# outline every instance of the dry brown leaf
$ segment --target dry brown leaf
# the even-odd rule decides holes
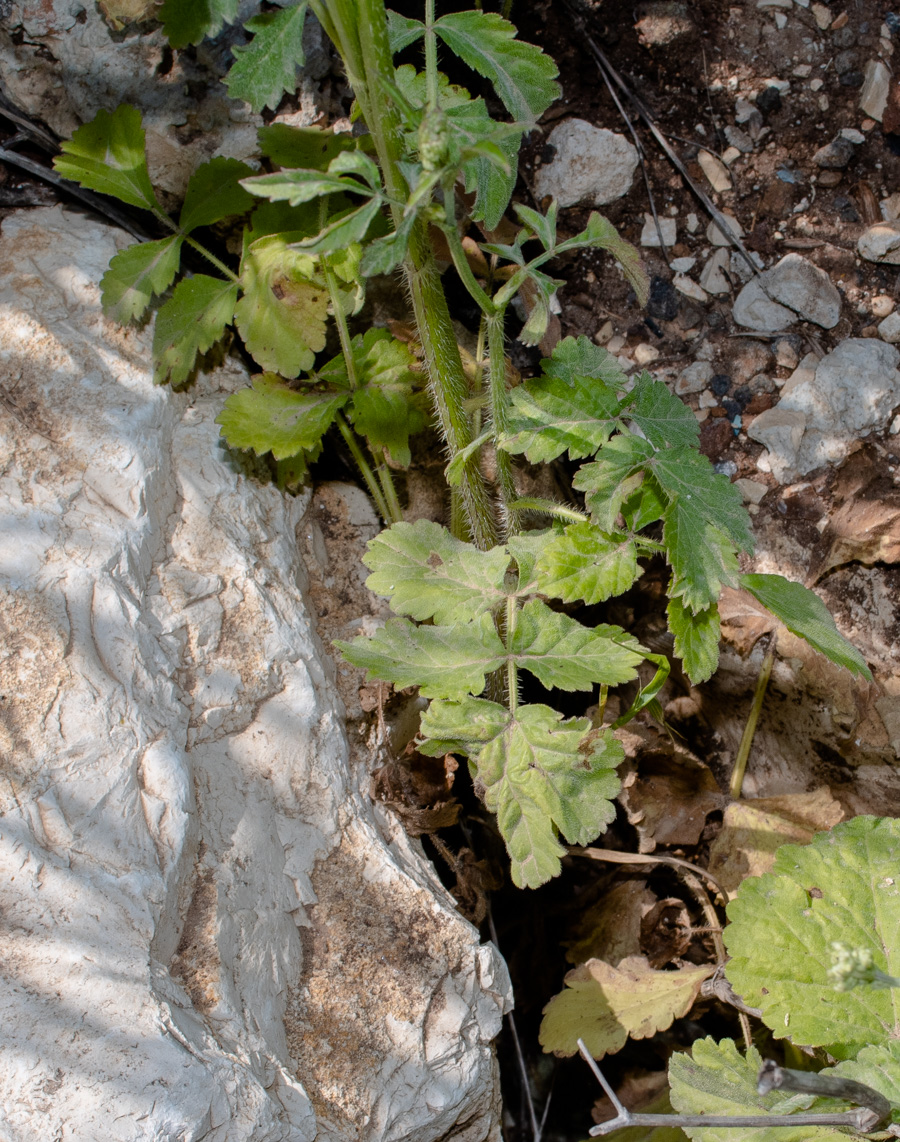
[[[683,900],[674,897],[656,901],[642,918],[640,937],[641,951],[653,968],[661,968],[683,955],[690,944],[692,936],[690,919]]]
[[[725,810],[723,825],[710,850],[709,869],[733,897],[741,883],[747,876],[759,876],[771,870],[777,850],[784,844],[807,844],[816,832],[830,829],[844,818],[844,811],[825,786],[811,792],[747,801],[732,802]]]
[[[725,798],[710,770],[691,753],[649,727],[637,726],[618,734],[631,764],[621,770],[622,788],[618,798],[638,834],[640,853],[653,852],[657,845],[695,845],[704,829],[708,813],[724,806]]]
[[[566,958],[570,963],[579,964],[595,957],[615,966],[623,959],[640,953],[642,906],[646,881],[640,878],[623,880],[613,886],[596,906],[588,910],[580,921],[575,939],[566,943]]]

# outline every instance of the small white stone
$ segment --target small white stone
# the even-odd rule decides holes
[[[819,97],[818,102],[818,106],[820,110],[824,112],[828,110],[830,105],[828,96],[824,94]]]
[[[820,359],[819,355],[813,352],[808,352],[799,362],[789,378],[783,383],[782,395],[786,395],[793,389],[801,384],[813,381]]]
[[[900,217],[900,191],[891,195],[887,198],[881,201],[880,206],[882,217],[885,221],[893,221]]]
[[[900,413],[894,417],[889,428],[889,433],[892,435],[896,435],[900,434]]]
[[[706,291],[717,296],[723,296],[731,293],[731,284],[726,272],[730,264],[730,251],[724,247],[715,251],[707,262],[700,276],[700,285]]]
[[[893,312],[895,307],[895,302],[893,298],[888,295],[877,295],[871,299],[871,311],[873,315],[878,318],[885,318]]]
[[[722,161],[728,168],[740,157],[742,152],[736,146],[730,146],[722,153]]]
[[[845,139],[854,144],[859,145],[865,142],[865,135],[860,131],[854,128],[843,128],[839,133],[840,137]]]
[[[659,349],[647,343],[640,343],[634,349],[632,355],[637,364],[643,366],[647,365],[659,358],[660,353]]]
[[[703,423],[708,419],[710,414],[709,409],[705,408],[699,408],[693,411],[698,423]]]
[[[683,295],[699,302],[704,302],[708,301],[708,294],[704,289],[684,273],[679,273],[674,276],[672,284],[677,291]]]
[[[701,150],[698,157],[698,163],[710,184],[716,192],[723,193],[732,190],[732,182],[727,169],[721,161],[714,155],[705,150]]]
[[[879,324],[878,329],[879,337],[884,341],[893,344],[900,342],[900,313],[894,312],[885,317]]]
[[[735,486],[740,490],[745,503],[759,504],[769,490],[766,484],[751,479],[743,478],[734,481]]]
[[[708,409],[718,406],[719,402],[718,398],[713,393],[706,389],[699,397],[699,407]]]
[[[820,3],[816,3],[812,5],[812,10],[817,24],[820,30],[826,30],[831,24],[833,17],[829,9],[824,5]]]
[[[594,337],[595,342],[600,345],[606,345],[614,335],[614,327],[611,320],[607,320],[595,334]]]
[[[768,474],[771,473],[771,463],[768,451],[764,451],[757,459],[756,464],[758,471]]]
[[[677,240],[677,224],[676,219],[668,217],[659,217],[659,230],[652,214],[644,213],[645,221],[640,238],[640,246],[657,248],[661,246],[659,231],[662,232],[663,241],[667,247],[673,246]]]
[[[857,249],[860,256],[869,261],[874,262],[892,264],[900,264],[900,220],[895,219],[889,222],[878,223],[865,230],[858,240]]]
[[[696,233],[699,227],[699,221],[698,216],[692,212],[686,216],[686,227],[691,234]]]
[[[782,11],[777,11],[775,14],[775,22],[778,29],[783,30],[787,24],[787,17]]]
[[[622,334],[617,334],[609,340],[606,346],[607,351],[616,357],[622,350],[626,342],[626,338]]]
[[[873,59],[867,62],[864,73],[864,83],[860,92],[859,107],[864,113],[877,121],[881,122],[885,109],[890,87],[890,71],[882,61]]]
[[[818,77],[811,81],[809,87],[812,92],[818,92],[824,85],[824,80]]]
[[[775,354],[776,364],[780,367],[793,370],[796,369],[799,363],[799,357],[793,345],[788,340],[779,340],[775,346]]]
[[[710,221],[706,231],[707,238],[713,246],[720,247],[731,246],[730,240],[722,230],[716,221]],[[737,218],[729,212],[724,212],[722,216],[727,229],[732,236],[740,237],[744,235],[743,227]]]
[[[793,0],[757,0],[757,8],[764,9],[774,8],[781,9],[790,9],[793,5]]]
[[[675,391],[677,395],[682,396],[702,392],[706,387],[714,374],[713,365],[707,361],[695,361],[681,372],[675,384]]]
[[[546,142],[556,150],[555,157],[539,169],[535,177],[534,190],[536,198],[554,197],[562,208],[582,203],[599,206],[610,203],[626,194],[631,187],[634,173],[639,161],[636,149],[624,136],[593,125],[581,119],[575,118],[561,121],[550,133]]]
[[[807,64],[803,64],[795,67],[792,73],[795,77],[802,78],[808,78],[811,73],[812,69],[811,65]]]
[[[670,264],[673,271],[677,273],[687,273],[695,266],[697,259],[694,257],[680,257],[672,260]]]

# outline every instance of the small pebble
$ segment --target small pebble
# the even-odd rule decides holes
[[[693,268],[696,263],[697,258],[685,256],[674,258],[671,262],[671,268],[677,273],[687,273]]]
[[[595,333],[594,338],[595,342],[600,345],[606,345],[614,335],[614,327],[611,320],[607,320],[599,330]]]
[[[814,92],[818,92],[824,86],[824,82],[821,78],[817,77],[810,82],[810,90]]]
[[[896,415],[890,425],[889,431],[891,435],[896,435],[900,434],[900,414]]]
[[[686,216],[686,227],[691,234],[696,233],[699,227],[699,221],[698,216],[692,212]]]
[[[713,393],[720,397],[727,393],[731,386],[731,379],[728,375],[722,374],[717,374],[712,377],[709,386]]]
[[[878,318],[884,318],[891,314],[895,307],[895,302],[893,298],[887,295],[876,295],[871,302],[871,311],[873,315]]]
[[[675,289],[684,296],[699,302],[705,302],[709,300],[709,295],[703,288],[684,273],[677,273],[674,278],[672,283]]]
[[[606,346],[607,351],[613,355],[618,355],[624,347],[626,340],[624,336],[619,334],[610,339]]]
[[[827,30],[832,24],[832,15],[828,8],[818,2],[812,5],[812,11],[817,24],[820,30]]]
[[[718,404],[718,398],[713,394],[707,390],[702,393],[699,398],[699,407],[702,409],[710,409],[716,407]]]
[[[659,358],[660,354],[660,350],[653,346],[647,343],[640,343],[635,348],[632,354],[634,359],[637,364],[642,366],[647,365]]]
[[[735,485],[740,491],[745,502],[755,504],[759,504],[768,492],[768,486],[761,482],[746,478],[734,481]]]
[[[888,343],[895,344],[900,342],[900,313],[895,311],[890,314],[883,320],[879,324],[877,328],[879,337]]]

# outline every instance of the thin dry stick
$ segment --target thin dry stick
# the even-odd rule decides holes
[[[727,892],[716,878],[706,870],[685,860],[665,854],[652,855],[628,853],[592,847],[570,847],[568,851],[572,856],[585,856],[593,859],[610,863],[631,864],[663,864],[685,869],[708,881],[727,902],[728,896]],[[715,926],[718,927],[718,918]]]
[[[772,672],[775,655],[775,637],[774,632],[769,635],[769,645],[761,667],[750,711],[743,732],[735,762],[730,785],[730,795],[735,800],[740,799],[745,772],[769,680]]]

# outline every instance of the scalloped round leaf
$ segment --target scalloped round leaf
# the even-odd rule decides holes
[[[315,262],[312,257],[290,249],[283,235],[273,235],[258,240],[245,247],[241,270],[241,285],[244,292],[234,309],[235,322],[248,350],[263,368],[291,378],[313,367],[316,353],[324,349],[329,298],[327,287],[314,280]]]
[[[565,977],[566,989],[552,999],[545,1008],[539,1039],[544,1050],[560,1056],[571,1056],[578,1052],[577,1040],[581,1038],[594,1058],[598,1059],[621,1050],[629,1038],[644,1039],[670,1027],[674,1019],[684,1017],[694,1004],[704,980],[714,973],[715,965],[686,966],[676,971],[653,970],[642,955],[624,958],[616,969],[602,960],[592,959],[569,972]]]
[[[100,282],[103,310],[106,315],[123,324],[142,317],[152,297],[162,293],[171,285],[179,267],[182,239],[179,234],[164,239],[132,245],[116,254]]]
[[[815,837],[808,846],[787,845],[779,850],[771,874],[745,880],[728,908],[729,923],[724,938],[731,959],[726,970],[730,983],[748,1005],[761,1008],[763,1019],[777,1037],[789,1037],[798,1044],[825,1047],[836,1059],[851,1059],[864,1047],[900,1037],[900,990],[860,987],[838,992],[827,974],[831,966],[833,941],[873,952],[875,966],[895,977],[900,973],[900,819],[859,816]]]
[[[896,1107],[891,1120],[896,1123],[900,1120],[900,1042],[895,1039],[886,1044],[862,1048],[855,1060],[842,1061],[837,1066],[823,1070],[823,1074],[834,1075],[860,1082],[876,1090],[890,1101]]]
[[[669,1060],[669,1076],[672,1104],[680,1114],[734,1115],[783,1114],[804,1111],[815,1102],[813,1096],[777,1090],[761,1095],[757,1091],[757,1076],[763,1060],[756,1048],[751,1046],[744,1057],[729,1038],[720,1042],[709,1038],[695,1041],[690,1054],[677,1052]],[[842,1142],[847,1142],[848,1134],[834,1127],[799,1125],[795,1127],[684,1127],[692,1142]]]

